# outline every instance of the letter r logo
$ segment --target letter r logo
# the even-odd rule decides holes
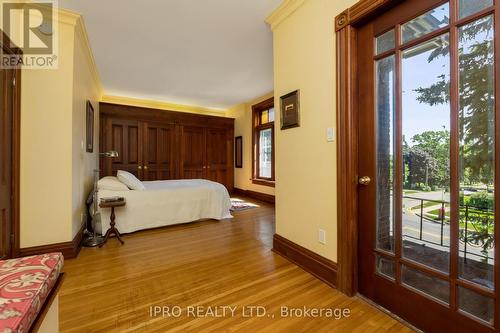
[[[15,46],[21,48],[24,54],[35,54],[40,55],[53,53],[54,38],[53,27],[53,2],[26,3],[20,2],[6,2],[2,4],[3,20],[3,24],[2,29],[11,39]]]

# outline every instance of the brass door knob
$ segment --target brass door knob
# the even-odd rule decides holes
[[[358,183],[361,185],[367,186],[371,182],[371,178],[367,176],[363,176],[358,179]]]
[[[144,169],[147,170],[148,168],[148,166],[144,166]]]
[[[138,169],[141,170],[142,170],[142,166],[138,166]]]

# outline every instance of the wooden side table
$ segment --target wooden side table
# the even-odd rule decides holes
[[[105,202],[101,202],[98,207],[105,208],[111,208],[110,223],[110,227],[107,231],[105,235],[103,243],[99,245],[99,248],[103,246],[107,241],[110,236],[114,234],[121,243],[122,244],[124,244],[124,242],[121,238],[121,234],[115,226],[115,213],[114,211],[115,207],[121,207],[126,205],[126,200],[124,199],[122,200],[111,201]]]

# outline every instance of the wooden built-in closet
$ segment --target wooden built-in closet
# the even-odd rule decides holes
[[[119,158],[100,158],[101,176],[116,175],[117,170],[126,170],[136,175],[139,179],[148,181],[157,180],[182,179],[206,179],[215,181],[225,185],[228,191],[232,191],[234,182],[233,159],[234,119],[230,118],[202,115],[104,103],[100,103],[100,152],[115,150],[119,152]]]

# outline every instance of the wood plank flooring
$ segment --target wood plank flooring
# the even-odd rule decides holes
[[[206,221],[139,232],[124,236],[125,245],[120,245],[114,237],[102,248],[84,248],[77,259],[67,260],[64,269],[67,275],[60,293],[60,332],[288,332],[413,332],[409,328],[360,299],[347,297],[271,251],[274,228],[274,208],[258,201],[259,208],[234,213],[234,219],[221,221]],[[303,317],[283,318],[280,313],[281,305],[296,308],[346,308],[350,310],[350,317],[339,319],[325,317],[319,318]],[[262,317],[248,317],[251,306],[261,306],[267,313]],[[154,307],[171,308],[170,315],[150,315]],[[217,309],[219,313],[209,313],[206,317],[187,312],[189,308],[206,312]],[[225,317],[220,306],[235,306],[234,315],[227,309]],[[176,306],[181,307],[181,316],[176,311]]]

